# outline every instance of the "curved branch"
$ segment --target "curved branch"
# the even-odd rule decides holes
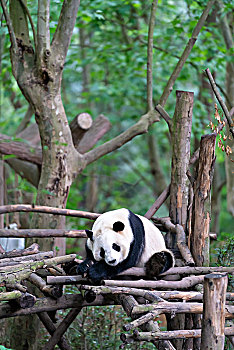
[[[197,24],[192,33],[191,37],[188,42],[181,56],[181,57],[176,66],[168,81],[166,86],[160,99],[159,102],[162,106],[164,106],[173,88],[174,84],[182,69],[194,45],[197,39],[199,33],[205,22],[210,10],[213,5],[215,1],[216,0],[210,0],[207,5],[200,18]]]
[[[15,34],[14,31],[10,16],[8,11],[7,8],[6,4],[4,0],[0,0],[6,22],[8,28],[9,36],[10,34],[10,39],[13,50],[18,51],[18,47]]]
[[[142,116],[138,122],[122,133],[111,140],[92,150],[85,154],[84,155],[84,160],[87,165],[93,162],[103,156],[119,148],[136,136],[147,132],[150,126],[155,122],[159,121],[158,116],[156,111],[152,110],[146,114]]]

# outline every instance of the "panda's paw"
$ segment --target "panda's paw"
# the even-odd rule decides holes
[[[84,276],[85,272],[86,274],[90,267],[90,265],[84,262],[81,263],[77,266],[76,271],[77,275],[81,275]]]
[[[94,265],[91,267],[90,268],[87,273],[88,278],[96,285],[101,284],[102,280],[106,277],[105,276],[100,270],[97,266],[98,265]]]

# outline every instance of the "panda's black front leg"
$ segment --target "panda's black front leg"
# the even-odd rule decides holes
[[[105,260],[101,260],[101,261],[94,263],[90,268],[87,273],[88,277],[92,282],[96,284],[100,284],[101,281],[105,279],[109,279],[113,278],[121,272],[125,270],[126,269],[123,263],[116,266],[113,266],[106,264]]]
[[[87,274],[89,279],[95,284],[100,284],[101,281],[105,279],[108,279],[115,276],[117,274],[116,269],[116,268],[106,264],[105,260],[101,260],[101,261],[94,263],[89,269]]]
[[[87,272],[94,263],[95,261],[92,252],[87,246],[87,243],[86,245],[86,259],[81,263],[77,266],[76,272],[79,276],[80,275],[84,276],[85,272],[86,274]]]

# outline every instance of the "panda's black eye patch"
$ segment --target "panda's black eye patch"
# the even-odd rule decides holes
[[[123,223],[119,221],[118,221],[114,223],[113,226],[113,230],[116,232],[123,231],[124,227],[125,227],[124,223]]]
[[[121,249],[120,246],[115,243],[113,243],[112,248],[118,252],[120,252]]]
[[[103,248],[101,248],[100,251],[100,257],[104,259],[105,257],[105,252]]]

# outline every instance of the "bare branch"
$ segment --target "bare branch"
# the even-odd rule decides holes
[[[172,120],[169,115],[160,104],[157,104],[155,108],[156,110],[160,115],[166,122],[168,125],[169,131],[171,135],[172,129],[171,131],[172,125]]]
[[[13,27],[8,10],[6,5],[5,0],[0,0],[6,22],[8,28],[9,36],[10,34],[10,39],[13,50],[16,52],[18,51],[18,47],[17,43],[16,38]]]
[[[154,123],[159,120],[157,114],[153,109],[146,114],[141,117],[139,121],[121,134],[117,136],[111,140],[94,149],[90,151],[84,155],[84,159],[87,165],[98,159],[104,155],[105,155],[119,148],[136,136],[147,132],[149,127]]]
[[[200,18],[197,24],[192,33],[191,37],[188,42],[174,70],[169,79],[161,97],[159,101],[159,103],[163,106],[164,106],[173,88],[174,84],[182,69],[194,45],[197,39],[199,33],[205,22],[210,10],[213,5],[215,1],[216,0],[210,0],[207,5]]]
[[[153,79],[152,75],[153,71],[152,72],[153,56],[153,38],[155,22],[156,12],[157,7],[158,3],[158,0],[153,0],[151,8],[150,20],[149,22],[148,37],[147,58],[147,103],[148,111],[149,111],[153,109]]]
[[[231,117],[230,116],[228,109],[221,96],[218,90],[212,75],[208,67],[205,71],[206,73],[212,88],[219,103],[227,119],[229,125],[230,133],[231,131],[233,138],[234,136],[234,124]]]
[[[161,206],[169,196],[170,194],[170,185],[166,187],[166,188],[160,195],[149,210],[148,210],[144,216],[149,219],[151,219],[151,218]]]
[[[73,31],[75,24],[77,14],[80,2],[79,0],[64,0],[58,23],[57,28],[52,41],[52,49],[57,52],[59,50],[63,57],[63,61],[65,61],[66,56],[70,42]]]

